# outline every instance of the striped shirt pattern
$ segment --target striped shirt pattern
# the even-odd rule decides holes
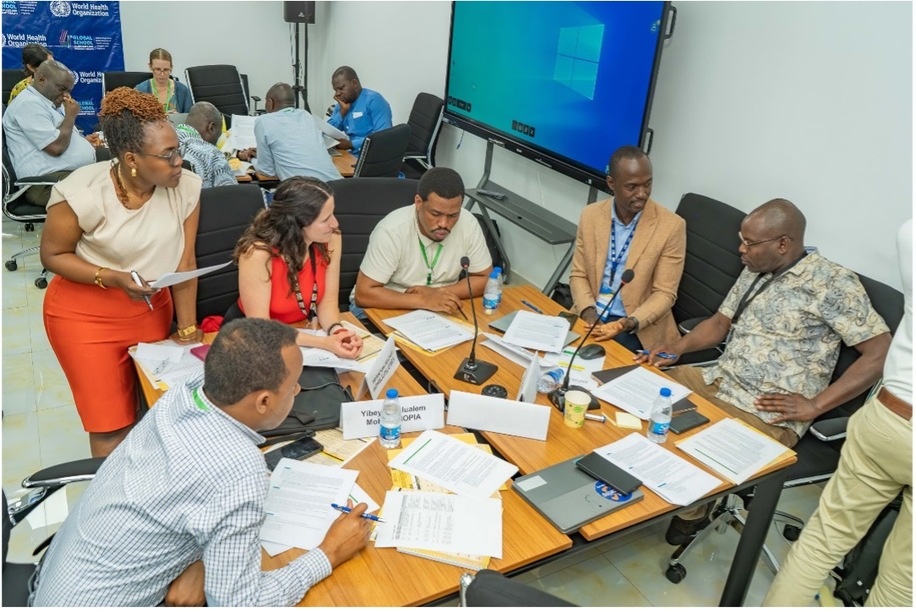
[[[202,178],[202,188],[239,184],[229,165],[225,156],[215,145],[203,140],[198,131],[194,128],[185,124],[179,124],[176,129],[179,141],[179,151],[182,157],[190,162],[194,172]]]

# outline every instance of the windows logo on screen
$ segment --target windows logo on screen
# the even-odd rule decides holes
[[[560,29],[555,69],[554,80],[568,87],[590,100],[594,98],[600,54],[604,31],[604,23],[584,26],[566,27]]]

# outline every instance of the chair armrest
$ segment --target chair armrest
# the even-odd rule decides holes
[[[678,323],[678,329],[682,334],[686,334],[693,330],[696,326],[707,319],[709,317],[695,317]]]
[[[55,185],[60,180],[43,174],[42,176],[38,176],[19,178],[14,182],[16,186]]]
[[[827,442],[845,439],[849,417],[837,417],[835,418],[827,419],[813,423],[808,430],[819,440]]]
[[[58,487],[69,483],[83,481],[92,479],[105,459],[101,457],[74,461],[45,468],[26,478],[22,481],[22,486],[26,488],[49,487]]]
[[[573,604],[527,584],[514,581],[493,570],[479,570],[475,577],[465,573],[460,579],[460,592],[463,596],[462,601],[469,607],[577,607]]]

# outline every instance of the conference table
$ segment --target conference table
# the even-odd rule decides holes
[[[331,160],[338,171],[344,178],[348,178],[354,175],[357,158],[348,150],[337,150],[337,154],[331,156]],[[279,178],[275,176],[265,175],[255,172],[249,174],[236,175],[237,183],[244,183],[256,182],[260,183],[274,183],[279,182]]]
[[[456,596],[461,575],[468,570],[398,552],[395,548],[376,548],[371,541],[357,556],[334,569],[332,575],[311,588],[301,602],[299,606],[416,606]],[[500,491],[503,505],[503,558],[491,560],[489,568],[504,573],[517,571],[554,556],[572,546],[572,539],[557,531],[512,489]],[[378,503],[384,503],[385,493],[392,485],[386,450],[374,442],[345,465],[360,472],[356,482]],[[401,396],[423,395],[428,392],[399,364],[387,386],[398,389]],[[267,570],[281,568],[306,551],[294,548],[271,558],[262,548],[262,569]],[[151,407],[163,392],[152,385],[138,367],[138,373],[144,395]],[[356,372],[345,372],[340,375],[341,384],[355,390],[360,388],[364,374]],[[442,433],[462,433],[464,429],[446,426]],[[344,313],[341,318],[362,327],[350,313]],[[402,444],[404,448],[417,434],[404,434]],[[206,334],[204,341],[210,343],[217,334]]]
[[[788,451],[756,473],[752,478],[737,486],[726,482],[689,507],[699,506],[726,494],[757,485],[757,490],[720,601],[722,606],[740,606],[744,600],[783,486],[786,468],[795,461],[794,452]],[[574,429],[564,425],[562,413],[552,407],[547,440],[542,441],[484,431],[479,432],[503,458],[519,467],[521,474],[528,474],[583,454],[627,436],[634,430],[619,428],[611,422],[602,423],[587,420],[582,428]],[[667,502],[644,486],[644,499],[582,527],[574,537],[574,550],[634,531],[660,521],[666,521],[684,508]],[[464,343],[432,354],[409,343],[399,341],[399,349],[420,373],[447,396],[456,390],[479,394],[482,388],[457,379],[453,376],[469,353],[469,343]],[[489,323],[517,310],[531,310],[522,300],[532,304],[549,316],[565,310],[532,285],[506,286],[499,309],[487,316],[475,302],[481,331],[486,331]],[[510,399],[517,395],[524,368],[478,343],[477,358],[497,364],[499,370],[484,384],[499,384],[506,388]],[[612,340],[601,343],[606,349],[604,368],[633,364],[633,354]],[[692,392],[689,398],[712,424],[729,416],[720,409]],[[365,314],[385,335],[394,332],[383,320],[406,311],[368,308]],[[694,429],[680,436],[671,432],[664,447],[705,470],[704,466],[675,447],[674,442],[701,430]],[[615,408],[602,401],[600,411],[611,417]],[[580,319],[572,330],[584,335],[587,329]],[[537,404],[551,405],[544,394],[538,394]],[[466,313],[471,305],[465,300],[463,308]],[[644,435],[646,427],[644,422],[641,431]]]

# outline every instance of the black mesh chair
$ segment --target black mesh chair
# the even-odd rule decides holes
[[[202,189],[200,199],[200,216],[195,249],[196,263],[199,268],[220,264],[230,260],[238,239],[249,226],[257,213],[264,208],[264,201],[260,188],[255,185],[232,185]],[[223,315],[238,298],[238,268],[233,263],[226,267],[199,278],[197,294],[197,315],[199,319],[212,315]]]
[[[2,104],[7,104],[12,90],[20,81],[26,77],[25,72],[21,69],[4,69],[2,72]]]
[[[240,74],[234,65],[205,65],[185,69],[186,82],[191,92],[193,102],[207,101],[213,104],[227,118],[227,127],[231,127],[231,115],[249,115],[249,110],[247,94]]]
[[[463,607],[577,607],[572,603],[540,590],[530,585],[514,581],[493,570],[484,569],[479,571],[476,575],[466,573],[461,576],[459,583],[459,605]]]
[[[409,126],[405,124],[400,124],[374,133],[364,139],[357,164],[354,173],[354,177],[395,177],[399,175],[410,137],[411,132]]]
[[[359,267],[367,250],[370,234],[381,219],[394,210],[412,203],[417,192],[418,181],[410,179],[382,178],[349,178],[329,182],[335,197],[335,215],[346,236],[342,247],[338,305],[344,311],[349,308],[350,294],[354,287]]]
[[[434,152],[441,125],[441,120],[444,109],[444,102],[441,98],[428,93],[422,92],[417,95],[407,122],[410,129],[410,138],[408,142],[407,152],[404,157],[404,174],[413,178],[418,178],[426,170],[434,166]]]
[[[112,71],[102,73],[103,95],[108,93],[119,87],[123,87],[134,88],[142,82],[153,78],[153,74],[149,72]]]

